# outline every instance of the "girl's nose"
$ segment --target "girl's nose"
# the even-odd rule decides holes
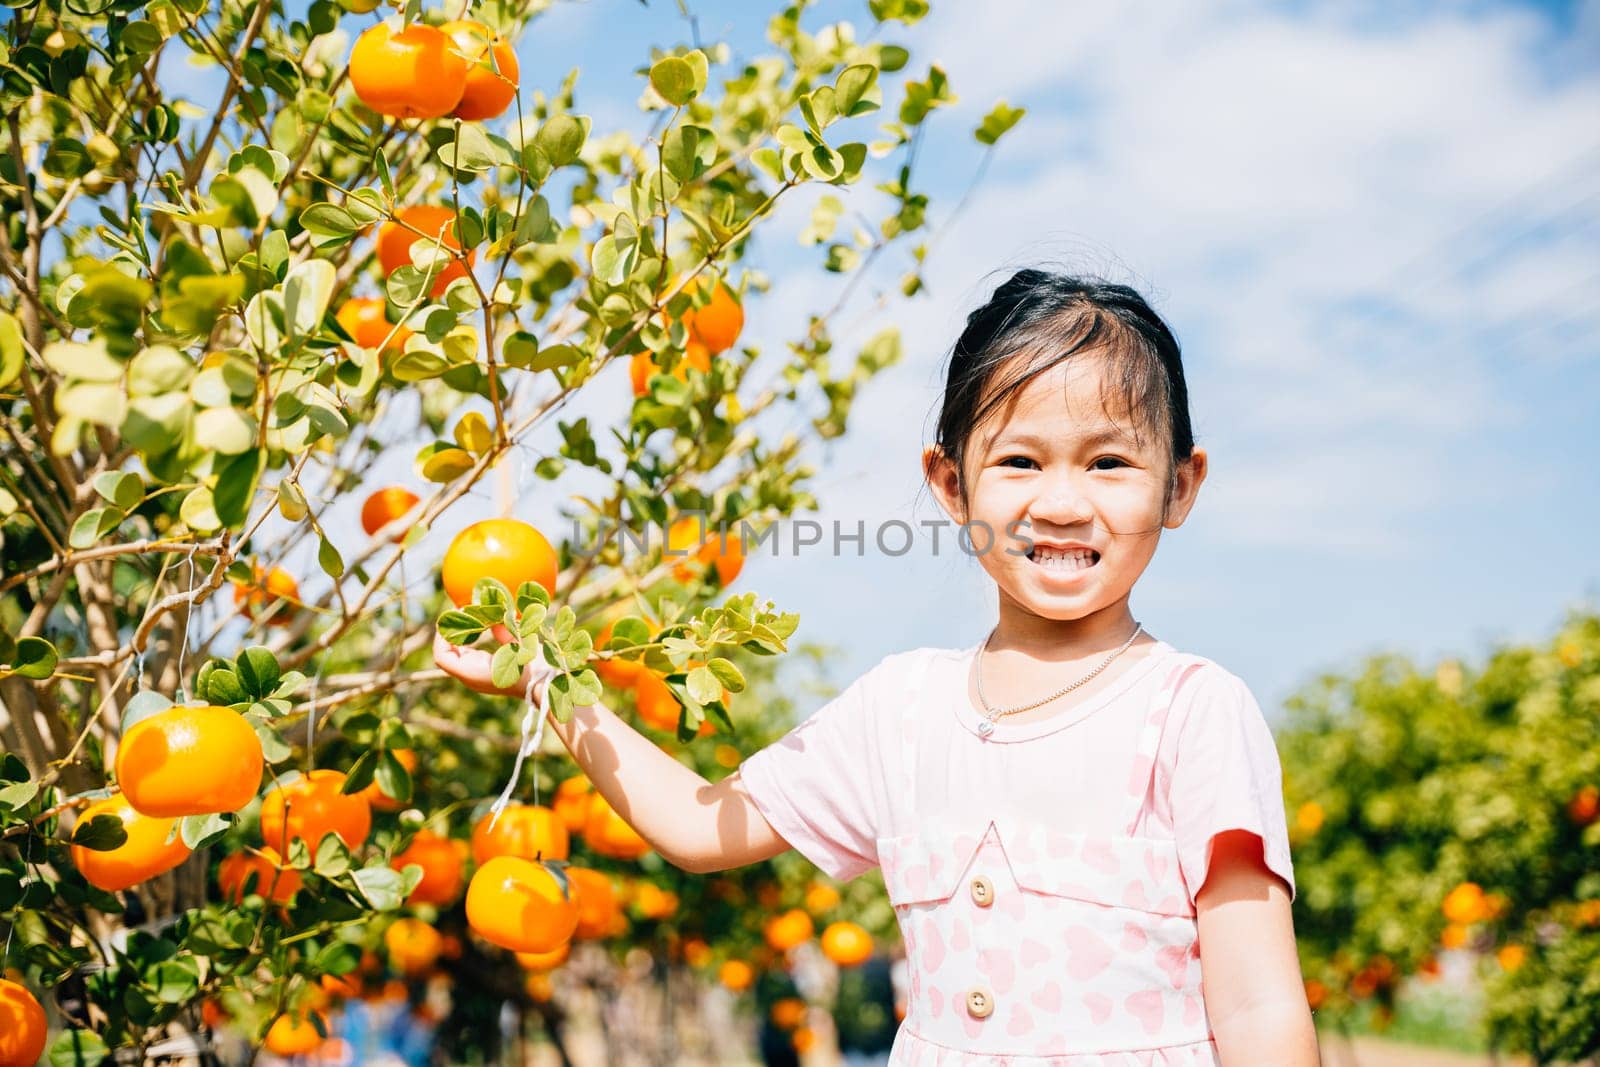
[[[1057,526],[1067,526],[1092,521],[1094,513],[1088,497],[1070,483],[1059,483],[1036,498],[1029,510],[1030,516],[1038,523],[1046,523]]]

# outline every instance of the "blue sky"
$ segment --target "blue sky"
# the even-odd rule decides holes
[[[1134,615],[1160,638],[1216,660],[1248,681],[1270,718],[1284,697],[1323,670],[1352,671],[1367,653],[1480,658],[1497,643],[1543,638],[1573,605],[1600,600],[1594,531],[1600,524],[1600,306],[1600,3],[1261,3],[1102,5],[1007,1],[940,5],[922,26],[884,34],[946,69],[961,104],[934,117],[919,179],[942,222],[961,194],[979,157],[969,129],[998,97],[1030,111],[999,151],[969,208],[941,237],[925,296],[857,316],[845,350],[892,322],[906,333],[906,357],[858,399],[849,437],[817,450],[820,521],[934,520],[940,512],[919,486],[918,453],[931,434],[946,354],[964,316],[1009,269],[1039,261],[1106,274],[1141,289],[1169,321],[1183,345],[1198,443],[1209,451],[1212,471],[1189,522],[1168,533],[1133,597]],[[995,621],[994,587],[976,561],[922,545],[905,557],[751,559],[738,583],[803,616],[799,638],[839,645],[832,680],[842,685],[894,650],[976,644]],[[689,26],[667,0],[563,3],[531,24],[519,47],[525,87],[553,87],[579,66],[578,108],[606,127],[644,128],[635,106],[648,46],[689,40]],[[752,259],[782,285],[749,303],[746,341],[773,350],[840,285],[795,240],[808,211],[802,198],[779,216]],[[692,2],[702,40],[727,39],[741,56],[764,47],[765,7]],[[435,557],[460,525],[493,510],[487,493],[464,502],[421,546]],[[559,529],[560,498],[537,482],[516,513]],[[627,399],[621,371],[576,410],[613,418]],[[812,28],[844,17],[866,27],[865,4],[829,2],[807,14]],[[906,268],[901,258],[863,286],[863,309]],[[397,454],[390,474],[409,479],[409,453]]]

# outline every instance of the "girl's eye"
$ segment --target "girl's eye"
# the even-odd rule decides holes
[[[1007,466],[1011,464],[1015,461],[1026,464],[1035,462],[1024,456],[1008,456],[1000,462],[1000,466]]]
[[[1117,457],[1107,456],[1096,460],[1093,466],[1096,469],[1116,469],[1114,468],[1103,468],[1098,465],[1108,462],[1120,466],[1126,466],[1123,460]]]

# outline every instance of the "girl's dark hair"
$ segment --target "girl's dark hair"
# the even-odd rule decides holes
[[[962,498],[967,499],[964,463],[971,434],[991,414],[1035,378],[1079,352],[1100,356],[1107,361],[1106,391],[1121,390],[1120,407],[1101,397],[1109,411],[1129,413],[1138,442],[1145,431],[1170,446],[1169,495],[1178,463],[1191,457],[1194,445],[1179,343],[1161,318],[1135,289],[1092,276],[1076,276],[1023,268],[998,287],[987,302],[969,314],[966,325],[952,351],[935,442],[957,470]],[[1013,369],[997,382],[1002,369],[1018,358]]]

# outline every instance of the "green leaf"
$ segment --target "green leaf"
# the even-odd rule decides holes
[[[690,125],[681,125],[670,130],[663,141],[662,162],[668,173],[680,182],[686,182],[697,176],[700,170],[698,149],[702,132],[701,128]]]
[[[460,448],[446,442],[437,442],[424,446],[414,463],[419,476],[431,482],[448,483],[466,474],[474,468],[476,461],[471,454]]]
[[[840,115],[849,117],[875,110],[879,105],[873,98],[872,91],[876,86],[879,72],[877,67],[867,64],[857,64],[845,68],[837,78],[834,86],[835,96],[834,103]]]
[[[404,765],[392,751],[385,749],[381,753],[376,766],[374,778],[380,790],[387,796],[401,803],[409,803],[412,795],[412,779]]]
[[[351,237],[361,228],[361,224],[351,212],[342,207],[326,203],[319,203],[311,206],[301,213],[299,222],[303,228],[315,235],[339,237]]]
[[[109,354],[104,340],[98,337],[86,342],[70,342],[58,341],[47,344],[40,356],[49,368],[64,377],[98,382],[121,383],[125,366]]]
[[[715,657],[706,665],[724,688],[734,693],[742,692],[746,686],[744,677],[738,667],[728,659],[720,657]]]
[[[685,59],[669,55],[653,64],[649,73],[650,83],[659,95],[670,104],[681,106],[692,100],[698,91],[695,84],[695,70]]]
[[[341,578],[345,570],[345,565],[341,555],[332,542],[325,536],[320,539],[318,554],[319,565],[326,574],[335,579]]]
[[[312,335],[317,331],[322,321],[337,282],[337,272],[332,263],[326,260],[312,259],[301,262],[290,269],[283,283],[285,319],[291,337]]]
[[[518,647],[510,644],[498,646],[492,657],[491,673],[492,681],[496,686],[504,688],[514,685],[521,676],[522,669],[517,660]]]
[[[473,411],[465,414],[456,425],[453,436],[458,444],[469,452],[480,455],[488,451],[493,445],[493,433],[486,419],[481,413]]]
[[[217,484],[213,492],[213,502],[218,517],[223,525],[232,528],[241,526],[248,516],[249,507],[254,495],[265,460],[265,450],[251,449],[230,459],[218,472]]]
[[[55,648],[48,640],[35,636],[23,637],[17,641],[12,667],[12,671],[19,676],[33,680],[43,680],[52,676],[58,662],[58,654]]]
[[[261,700],[271,695],[278,685],[281,677],[281,669],[275,656],[267,647],[257,645],[248,647],[234,661],[238,677],[250,699]]]
[[[12,784],[0,789],[0,808],[8,809],[13,811],[22,808],[31,802],[39,792],[39,783],[30,780]]]
[[[437,630],[448,642],[454,645],[468,644],[477,639],[487,628],[483,623],[465,612],[453,609],[442,614],[437,621]]]
[[[98,1067],[109,1055],[110,1050],[104,1040],[94,1032],[78,1029],[68,1029],[61,1032],[49,1048],[48,1061],[50,1067]]]
[[[216,513],[213,495],[209,488],[201,486],[187,493],[180,506],[179,513],[181,520],[194,531],[202,533],[209,533],[221,528],[222,522]]]
[[[184,817],[180,824],[180,835],[187,846],[193,851],[217,842],[232,826],[232,816],[224,813],[210,814]]]
[[[323,877],[338,878],[351,870],[352,862],[350,851],[338,834],[326,834],[319,844],[313,864],[314,871]],[[364,784],[359,788],[365,788]]]
[[[531,333],[519,330],[507,337],[502,347],[501,359],[508,366],[526,369],[531,364],[539,349],[537,337]]]
[[[380,865],[363,868],[355,871],[352,877],[361,893],[373,908],[380,911],[396,910],[402,903],[406,890],[404,876],[386,865]]]
[[[225,667],[220,667],[203,676],[201,682],[197,685],[200,695],[214,705],[227,706],[248,702],[251,698],[243,687],[234,671]]]
[[[589,120],[585,117],[580,117],[567,114],[552,115],[540,128],[534,142],[553,167],[565,166],[578,160],[587,138]]]
[[[89,510],[81,515],[75,520],[69,533],[68,543],[71,548],[82,550],[91,547],[105,536],[117,529],[125,517],[122,511],[115,507],[104,507]]]
[[[984,118],[974,132],[975,139],[981,144],[993,146],[1007,132],[1014,127],[1026,113],[1026,108],[1010,108],[1005,101],[1001,100],[996,103],[994,107]]]
[[[413,265],[407,264],[399,267],[389,276],[385,284],[386,292],[391,302],[402,308],[410,308],[419,304],[424,294],[430,291],[434,278]]]
[[[124,737],[132,727],[140,722],[174,706],[173,701],[161,693],[143,688],[134,694],[123,707],[121,721],[122,732]]]
[[[111,814],[99,814],[88,820],[80,820],[75,827],[71,840],[73,844],[95,851],[110,851],[120,847],[126,842],[128,836],[121,818]]]
[[[302,491],[297,484],[286,479],[278,484],[277,490],[279,511],[285,519],[291,522],[298,522],[306,517],[309,512],[307,501]]]
[[[485,171],[502,162],[497,149],[477,122],[457,122],[454,139],[440,144],[436,153],[441,163],[454,169],[477,172]]]

